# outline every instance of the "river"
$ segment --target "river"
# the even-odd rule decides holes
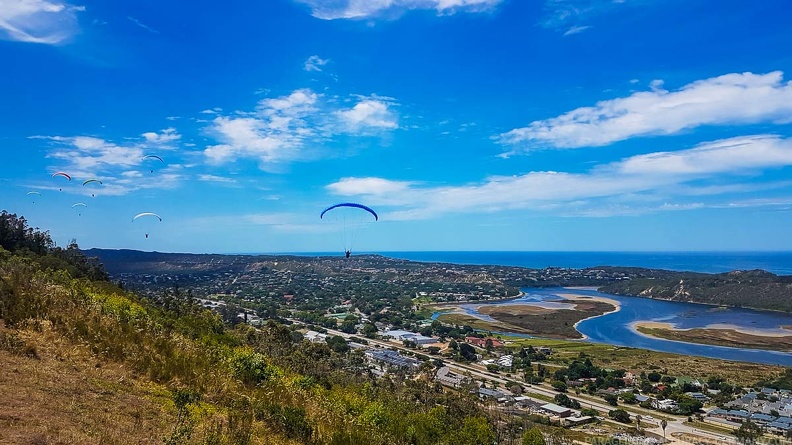
[[[633,327],[635,322],[648,321],[669,323],[678,328],[702,328],[712,325],[729,325],[745,329],[782,332],[782,326],[792,326],[792,314],[739,308],[729,308],[693,303],[675,302],[645,298],[620,296],[602,293],[592,289],[568,288],[525,288],[523,297],[505,302],[488,303],[498,305],[521,304],[548,307],[566,305],[557,301],[565,299],[558,294],[573,294],[608,298],[620,302],[620,310],[581,321],[577,326],[578,331],[587,337],[586,341],[647,349],[657,351],[729,360],[792,366],[792,353],[696,344],[650,337],[636,332]],[[462,306],[466,313],[486,319],[490,318],[477,312],[478,304]]]

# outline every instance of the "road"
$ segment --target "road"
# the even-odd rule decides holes
[[[665,437],[671,443],[690,443],[678,439],[675,435],[684,434],[698,436],[724,444],[737,444],[736,438],[697,429],[683,423],[688,417],[673,416],[666,414],[660,415],[655,411],[633,406],[620,405],[619,407],[629,412],[631,416],[640,415],[645,418],[647,415],[656,418],[657,422],[651,423],[659,423],[660,418],[667,418]],[[444,364],[458,374],[463,375],[468,372],[475,378],[493,381],[504,386],[509,382],[514,382],[514,379],[507,379],[502,376],[490,372],[479,365],[469,365],[443,360]],[[585,407],[590,407],[604,413],[614,409],[614,407],[600,400],[587,396],[572,395]],[[526,395],[540,395],[553,398],[559,393],[552,388],[520,383],[523,387],[527,387]],[[390,348],[405,352],[415,352],[415,351],[393,342],[366,338],[369,344],[379,346],[383,348]],[[354,334],[349,334],[333,329],[326,329],[328,334],[337,335],[347,339],[360,336]],[[663,429],[658,425],[656,428],[644,428],[645,431],[649,431],[663,438]],[[304,324],[297,320],[289,320],[295,323]]]

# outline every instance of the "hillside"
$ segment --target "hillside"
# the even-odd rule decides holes
[[[792,312],[792,276],[779,276],[760,270],[736,271],[721,274],[667,273],[657,276],[650,276],[609,283],[601,287],[599,291],[620,295],[637,296],[675,301],[694,302],[728,306],[745,307]]]
[[[29,228],[23,218],[3,212],[0,216],[0,367],[5,371],[0,379],[0,443],[79,443],[83,444],[130,443],[200,444],[490,444],[495,439],[494,424],[466,392],[444,392],[421,379],[412,381],[397,373],[382,381],[360,371],[360,356],[334,351],[325,344],[309,343],[288,326],[272,322],[257,330],[245,325],[227,326],[220,317],[196,304],[187,294],[175,291],[144,299],[101,279],[101,265],[82,256],[76,245],[64,260],[68,267],[52,267],[62,255],[46,233]]]

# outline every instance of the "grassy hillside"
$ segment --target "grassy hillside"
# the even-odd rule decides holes
[[[167,291],[154,300],[143,300],[105,281],[101,266],[83,256],[75,246],[70,255],[63,255],[45,233],[27,228],[25,220],[3,212],[0,216],[0,369],[0,443],[37,443],[296,444],[490,444],[496,439],[492,424],[466,393],[447,393],[423,380],[411,380],[398,376],[378,381],[361,372],[361,356],[335,353],[325,345],[307,343],[288,327],[272,323],[258,331],[246,326],[226,327],[218,316],[193,303],[186,294]]]

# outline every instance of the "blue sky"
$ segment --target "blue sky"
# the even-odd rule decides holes
[[[279,0],[221,3],[216,2],[0,0],[0,207],[27,217],[33,225],[48,229],[60,245],[75,237],[81,246],[191,252],[308,252],[341,250],[340,225],[318,219],[322,208],[349,200],[376,208],[381,219],[360,229],[355,251],[437,250],[792,250],[792,33],[788,21],[792,8],[787,1],[599,0]],[[131,221],[139,212],[155,212],[163,218]],[[66,171],[73,181],[52,174]]]

